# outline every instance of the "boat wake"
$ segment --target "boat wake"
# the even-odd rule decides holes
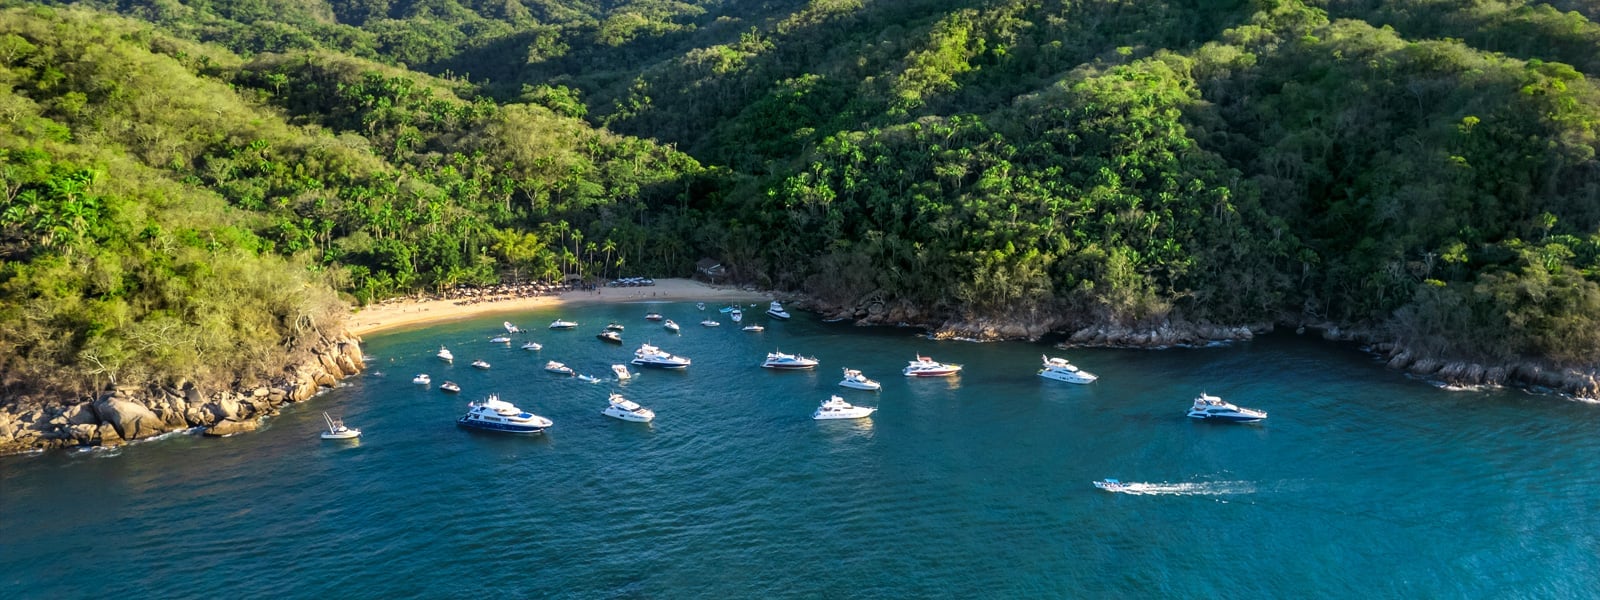
[[[1133,495],[1205,496],[1251,494],[1258,492],[1256,483],[1247,481],[1217,481],[1215,482],[1198,482],[1186,483],[1120,482],[1120,485],[1102,488],[1112,492]]]

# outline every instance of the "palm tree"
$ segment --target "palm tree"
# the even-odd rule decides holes
[[[604,265],[608,270],[611,265],[611,256],[617,248],[613,240],[608,237],[604,242],[601,249],[607,254],[606,261]],[[601,276],[609,278],[609,274],[604,272]],[[618,274],[620,277],[620,272]]]

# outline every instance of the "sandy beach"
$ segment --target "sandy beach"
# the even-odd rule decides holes
[[[588,291],[570,291],[563,294],[467,304],[460,300],[448,299],[418,301],[414,300],[394,300],[366,307],[352,313],[347,329],[355,335],[366,335],[394,328],[419,326],[438,322],[469,318],[490,314],[527,311],[546,307],[582,303],[614,303],[664,301],[767,301],[773,297],[768,293],[744,290],[729,286],[715,286],[687,279],[658,279],[655,286],[610,288],[604,287]]]

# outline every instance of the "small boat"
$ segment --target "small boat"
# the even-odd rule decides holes
[[[705,310],[705,304],[702,302],[697,302],[696,304],[696,308],[701,311]]]
[[[812,369],[820,363],[817,359],[779,352],[772,352],[767,354],[766,360],[760,365],[765,368],[792,370]]]
[[[661,321],[664,317],[659,313],[655,312],[651,312],[646,314],[644,318],[651,321]]]
[[[738,310],[735,305],[730,305],[720,308],[719,312],[724,314],[728,314],[734,311]]]
[[[1038,373],[1039,377],[1072,383],[1085,384],[1093,382],[1098,379],[1095,375],[1079,369],[1075,366],[1070,364],[1066,359],[1049,357],[1042,355],[1043,367]]]
[[[549,329],[557,330],[560,329],[572,329],[577,327],[578,323],[569,321],[565,321],[558,318],[550,324]]]
[[[779,301],[774,300],[770,303],[767,314],[777,319],[786,320],[792,317],[783,307]]]
[[[553,361],[548,361],[544,368],[548,372],[570,376],[575,374],[573,370],[562,363],[551,360]]]
[[[323,413],[328,429],[320,434],[321,439],[330,440],[345,440],[358,438],[362,434],[359,430],[345,426],[340,419],[332,419],[327,412]]]
[[[655,413],[625,398],[619,394],[613,393],[609,397],[609,405],[602,414],[626,421],[637,422],[649,422],[655,417]]]
[[[451,393],[459,393],[461,389],[458,384],[448,380],[441,384],[439,389],[444,392]]]
[[[453,355],[446,347],[442,346],[436,355],[440,359],[446,362],[453,362]]]
[[[492,343],[503,343],[508,344],[511,342],[511,338],[504,336],[496,336],[489,341]]]
[[[471,365],[472,367],[484,370],[491,369],[491,364],[481,359],[472,362]]]
[[[1100,489],[1116,493],[1133,491],[1128,486],[1117,479],[1109,478],[1092,482],[1094,486]]]
[[[840,386],[849,388],[872,391],[876,391],[881,389],[881,384],[864,376],[859,370],[845,368],[843,378],[839,384]]]
[[[419,374],[413,378],[413,383],[420,385],[427,385],[431,383],[431,379],[429,375],[424,373],[425,374]]]
[[[540,433],[554,424],[551,420],[522,410],[508,402],[500,400],[497,395],[491,395],[482,403],[469,403],[469,411],[457,420],[459,426],[500,432],[529,434]]]
[[[624,330],[625,326],[615,321],[613,321],[607,324],[604,330],[611,331],[615,331],[620,332]]]
[[[1266,412],[1254,409],[1240,407],[1209,394],[1203,393],[1195,398],[1192,406],[1186,415],[1194,419],[1234,422],[1254,422],[1263,420],[1268,417]]]
[[[664,328],[668,331],[675,333],[680,332],[680,326],[673,321],[668,318],[664,323]]]
[[[626,381],[632,379],[635,375],[627,370],[626,365],[620,364],[615,364],[611,366],[612,373],[614,373],[619,381]]]
[[[738,323],[742,321],[743,312],[736,308],[729,313],[731,318],[733,322]]]
[[[700,324],[705,327],[719,327],[721,322],[709,318],[704,320]]]
[[[813,414],[813,418],[817,420],[842,419],[855,419],[869,417],[877,408],[854,406],[844,401],[841,397],[834,395],[829,400],[822,402]]]
[[[917,360],[911,361],[903,371],[904,375],[910,377],[942,377],[955,375],[963,368],[959,365],[940,363],[924,356],[918,355]]]
[[[741,331],[752,332],[763,332],[766,328],[760,325],[759,325],[751,324],[753,325],[744,326]]]
[[[520,333],[521,329],[508,321],[502,323],[507,333]]]
[[[596,335],[597,338],[603,341],[617,344],[621,344],[623,341],[619,332],[608,329]]]
[[[635,353],[636,358],[630,362],[635,365],[652,368],[675,369],[683,369],[690,365],[692,361],[688,358],[676,356],[665,352],[650,344],[643,344]]]
[[[600,378],[591,375],[585,374],[577,375],[577,379],[584,382],[589,383],[598,383],[600,380]]]
[[[536,342],[530,341],[522,345],[522,349],[532,351],[538,351],[542,349],[542,345]]]

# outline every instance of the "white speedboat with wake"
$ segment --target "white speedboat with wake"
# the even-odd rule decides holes
[[[1042,355],[1043,367],[1038,373],[1040,377],[1072,383],[1085,384],[1094,382],[1098,378],[1094,374],[1083,371],[1062,358],[1054,358]]]
[[[602,414],[626,421],[635,422],[649,422],[655,417],[655,413],[649,409],[643,407],[636,403],[625,398],[619,394],[613,393],[609,397],[609,404]]]
[[[843,379],[839,382],[839,386],[855,389],[871,391],[877,391],[881,389],[881,384],[877,381],[868,378],[858,370],[845,368]]]
[[[1268,414],[1264,411],[1241,407],[1225,401],[1218,397],[1203,393],[1195,398],[1192,406],[1186,416],[1201,420],[1208,420],[1230,422],[1256,422],[1266,419]]]
[[[813,418],[817,420],[844,419],[856,419],[868,417],[875,412],[876,408],[854,406],[844,401],[841,397],[834,395],[829,400],[822,402],[813,414]]]
[[[1108,478],[1106,479],[1092,482],[1094,486],[1100,489],[1115,493],[1135,493],[1128,485],[1121,482],[1117,479]]]

